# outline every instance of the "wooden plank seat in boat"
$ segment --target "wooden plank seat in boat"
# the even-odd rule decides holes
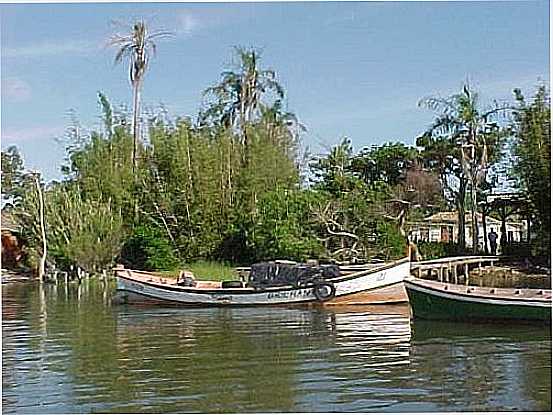
[[[193,288],[204,289],[215,289],[222,288],[222,282],[220,281],[214,281],[200,280],[196,280],[196,284]]]

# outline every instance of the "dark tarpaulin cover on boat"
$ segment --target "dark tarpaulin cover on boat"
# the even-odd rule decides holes
[[[291,285],[295,287],[303,286],[310,282],[317,281],[321,281],[340,276],[340,268],[336,265],[311,265],[305,264],[269,262],[264,262],[251,265],[248,286],[258,288],[273,286],[278,286]]]

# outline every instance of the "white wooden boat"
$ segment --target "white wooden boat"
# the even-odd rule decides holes
[[[394,262],[368,266],[362,269],[341,267],[339,276],[321,281],[309,282],[305,285],[297,287],[292,285],[260,288],[244,287],[223,288],[223,283],[216,281],[196,281],[194,286],[181,286],[174,280],[162,277],[153,273],[119,268],[115,269],[117,281],[117,295],[120,302],[155,302],[172,303],[185,306],[251,306],[302,304],[349,305],[406,302],[407,298],[403,285],[403,279],[409,276],[410,268],[409,257]]]

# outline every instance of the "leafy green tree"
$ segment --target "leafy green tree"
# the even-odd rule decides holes
[[[23,160],[16,146],[9,146],[6,150],[1,152],[1,162],[2,176],[1,174],[2,197],[3,201],[9,202],[13,205],[17,205],[32,185],[32,181],[30,177],[25,174]]]
[[[250,238],[247,242],[255,251],[255,258],[263,260],[268,260],[282,258],[302,261],[311,258],[319,258],[325,255],[324,248],[317,236],[317,225],[311,214],[311,206],[321,198],[321,194],[313,191],[305,190],[298,190],[279,189],[265,193],[259,201],[259,211],[255,225],[256,231],[249,234]]]
[[[329,192],[334,195],[339,195],[349,191],[358,185],[358,180],[352,173],[353,149],[351,142],[348,138],[343,138],[341,142],[332,148],[327,156],[314,159],[310,165],[310,169],[316,180],[316,188]]]
[[[538,241],[536,245],[536,253],[550,255],[551,235],[551,151],[550,97],[545,85],[539,85],[532,102],[527,102],[519,89],[515,89],[514,93],[518,105],[514,113],[514,122],[515,140],[514,153],[516,157],[514,173],[519,180],[519,187],[527,193],[536,214]]]
[[[386,143],[381,146],[374,146],[370,149],[364,149],[352,159],[352,170],[357,173],[364,182],[374,187],[381,182],[393,187],[405,180],[407,172],[416,163],[418,156],[417,150],[402,143]]]
[[[401,179],[392,173],[407,168],[408,164],[406,160],[387,150],[394,147],[403,150],[405,146],[384,145],[383,150],[373,149],[372,156],[378,155],[383,157],[378,158],[381,166],[388,167],[387,171],[377,171],[371,176],[366,166],[370,163],[370,155],[366,152],[355,155],[349,140],[345,139],[331,150],[328,155],[320,158],[311,164],[312,172],[317,180],[313,189],[325,195],[311,210],[319,225],[319,237],[323,242],[328,256],[340,260],[357,260],[376,256],[391,258],[398,253],[396,249],[389,250],[385,245],[389,239],[381,232],[399,232],[397,223],[386,224],[387,220],[382,207],[392,196],[393,187],[389,183],[401,183]],[[406,243],[403,238],[403,248]],[[403,163],[397,162],[400,158]],[[391,162],[385,164],[384,160]]]

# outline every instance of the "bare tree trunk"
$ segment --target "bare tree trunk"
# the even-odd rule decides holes
[[[157,204],[158,203],[153,202],[153,204],[163,224],[167,234],[169,237],[174,247],[174,248],[178,250],[178,247],[174,238],[169,228],[166,220],[163,214],[163,213]]]
[[[140,124],[139,120],[140,108],[140,91],[141,85],[139,81],[133,83],[133,142],[132,159],[133,173],[135,172],[136,166],[137,148],[139,139],[140,131]]]
[[[477,209],[476,194],[476,190],[474,184],[474,180],[471,189],[471,205],[472,231],[473,245],[472,250],[474,254],[478,253],[479,232],[478,230]]]
[[[140,94],[141,84],[139,80],[133,83],[133,93],[134,97],[133,102],[133,139],[132,162],[132,167],[133,179],[136,187],[137,182],[136,179],[136,171],[138,142],[140,138]],[[139,213],[137,196],[135,192],[134,199],[134,218],[135,224],[138,220]]]
[[[39,212],[42,242],[42,255],[39,263],[38,276],[40,282],[42,283],[44,280],[45,271],[45,267],[47,252],[47,248],[45,227],[44,214],[44,202],[42,190],[40,185],[39,178],[38,174],[35,174],[35,180],[36,186],[39,199]]]
[[[221,194],[220,203],[220,211],[221,217],[224,221],[226,219],[225,212],[225,205],[227,198],[227,193],[225,183],[225,156],[224,151],[221,147],[219,150],[220,174],[220,190]]]
[[[484,244],[484,250],[486,255],[489,254],[488,243],[487,236],[487,232],[486,213],[486,205],[484,205],[482,211],[483,230]]]
[[[458,247],[459,251],[464,251],[466,247],[465,228],[465,208],[464,204],[465,200],[467,183],[467,178],[461,178],[460,181],[459,190],[457,196],[458,223]]]
[[[230,150],[228,153],[228,189],[229,195],[228,206],[230,209],[230,207],[233,203],[233,193],[232,172],[232,157],[234,154],[234,144],[232,138],[231,138],[229,142],[230,144]]]
[[[407,216],[407,212],[408,208],[403,208],[398,216],[398,228],[400,233],[403,237],[407,239],[407,234],[405,230],[405,225]]]
[[[250,150],[251,144],[248,135],[247,126],[247,122],[244,126],[244,132],[243,130],[244,140],[244,166],[249,166],[250,162]]]
[[[189,231],[191,238],[193,235],[192,231],[193,227],[191,225],[191,217],[189,203],[190,205],[189,197],[193,191],[193,184],[191,160],[189,130],[186,133],[186,140],[187,162],[187,182],[186,205],[186,209],[188,224]]]

